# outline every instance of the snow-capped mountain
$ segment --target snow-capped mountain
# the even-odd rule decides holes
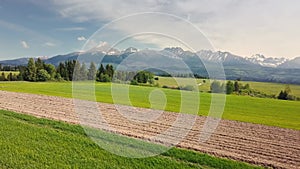
[[[123,53],[133,53],[138,52],[138,49],[133,47],[130,47],[125,50],[121,52]]]
[[[186,71],[182,65],[186,65],[195,73],[205,77],[208,76],[207,67],[211,70],[218,68],[222,65],[226,74],[226,78],[233,79],[242,78],[243,80],[266,81],[289,83],[295,83],[300,84],[300,78],[299,74],[300,68],[300,57],[290,60],[283,58],[269,58],[262,55],[254,55],[251,57],[247,58],[232,54],[233,53],[219,51],[215,52],[210,50],[202,50],[196,53],[184,50],[179,47],[171,47],[160,50],[139,50],[133,47],[130,47],[120,52],[118,49],[111,48],[106,42],[102,42],[89,50],[80,52],[75,52],[63,55],[59,55],[43,60],[47,63],[50,63],[57,66],[60,63],[69,60],[81,59],[79,60],[88,64],[92,62],[99,64],[99,63],[119,65],[121,62],[124,69],[134,71],[143,69],[151,64],[163,68],[162,70],[173,73],[178,74],[182,73]],[[5,65],[26,65],[28,61],[28,58],[20,58],[20,59],[1,61],[0,64]],[[124,67],[124,62],[129,66]]]
[[[289,60],[279,65],[278,68],[294,69],[300,69],[300,57],[297,57],[291,60]]]
[[[276,67],[288,61],[288,59],[281,57],[282,58],[266,57],[265,56],[260,54],[255,54],[257,55],[254,55],[250,57],[246,57],[246,61],[247,60],[255,64],[256,64],[266,67]]]
[[[197,55],[203,60],[213,62],[219,62],[223,64],[224,65],[248,65],[252,66],[255,65],[251,62],[240,56],[235,55],[228,52],[222,52],[220,51],[214,52],[210,50],[202,50],[198,52],[197,51]]]
[[[120,51],[116,49],[111,47],[107,42],[101,42],[95,47],[94,47],[87,51],[89,53],[94,54],[101,53],[107,55],[118,55],[122,53]]]

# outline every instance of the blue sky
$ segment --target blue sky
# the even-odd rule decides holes
[[[225,0],[219,1],[215,0],[148,0],[144,1],[126,0],[112,0],[108,2],[100,0],[46,0],[42,1],[32,0],[0,0],[0,60],[23,57],[44,56],[52,56],[81,50],[87,41],[98,29],[116,19],[139,12],[160,12],[170,14],[182,18],[182,20],[173,20],[169,18],[155,16],[148,19],[144,17],[136,17],[111,24],[96,37],[92,41],[94,45],[102,41],[115,42],[115,39],[122,39],[126,35],[133,34],[144,29],[151,32],[152,27],[157,32],[168,32],[172,35],[181,37],[196,50],[206,49],[205,45],[199,45],[194,32],[187,27],[187,21],[197,27],[208,40],[216,50],[228,51],[238,55],[247,56],[260,53],[270,57],[284,57],[291,58],[300,56],[299,40],[300,36],[300,1],[296,0],[250,0]],[[137,36],[125,41],[118,47],[122,49],[135,45],[139,48],[160,48],[180,45],[162,37],[145,35],[146,36]],[[147,24],[147,28],[142,26]]]

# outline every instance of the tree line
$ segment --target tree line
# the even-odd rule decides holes
[[[95,63],[91,62],[88,69],[85,64],[86,63],[81,63],[76,60],[71,60],[62,62],[56,67],[52,64],[47,64],[39,58],[36,60],[30,58],[26,66],[19,66],[14,68],[20,72],[18,73],[14,73],[10,72],[7,76],[3,71],[0,76],[0,81],[29,81],[33,82],[54,81],[68,81],[91,80],[96,80],[102,82],[109,82],[112,80],[114,73],[114,69],[112,65],[108,64],[104,67],[102,63],[97,70]],[[11,68],[13,67],[8,67]],[[13,69],[8,69],[11,70]]]
[[[69,60],[61,63],[56,67],[52,64],[47,64],[42,60],[40,58],[36,59],[30,58],[26,66],[22,66],[14,67],[9,67],[9,70],[18,70],[20,73],[14,73],[10,72],[7,76],[3,71],[0,76],[0,81],[28,81],[33,82],[56,81],[74,81],[95,80],[101,82],[112,82],[110,81],[119,82],[123,82],[130,83],[135,85],[142,84],[154,84],[154,74],[150,72],[146,71],[133,72],[119,71],[115,71],[113,65],[108,64],[106,65],[100,64],[98,70],[95,63],[93,62],[90,63],[88,69],[85,63],[81,63],[77,60]]]
[[[223,93],[230,94],[243,95],[247,95],[256,97],[267,98],[271,98],[283,100],[300,100],[300,98],[297,97],[291,94],[291,90],[289,86],[287,85],[285,89],[286,90],[281,90],[277,97],[275,94],[267,94],[257,90],[250,88],[250,85],[248,84],[242,85],[244,84],[239,83],[239,80],[233,81],[235,82],[229,81],[225,82],[227,83],[221,83],[220,81],[216,81],[216,80],[211,83],[210,89],[212,93]]]

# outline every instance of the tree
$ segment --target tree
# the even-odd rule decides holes
[[[106,69],[104,74],[106,74],[111,78],[112,78],[114,74],[114,70],[112,65],[108,64],[106,65]]]
[[[94,63],[95,62],[91,62],[90,66],[88,70],[88,80],[95,80],[96,72],[97,72],[96,67]]]
[[[38,69],[37,77],[37,81],[46,81],[50,79],[51,77],[48,72],[44,69],[40,69],[39,71]]]
[[[70,60],[65,62],[66,68],[67,73],[68,77],[67,79],[71,81],[73,80],[73,75],[75,67],[75,65],[79,62],[75,60]]]
[[[234,84],[230,81],[229,80],[226,84],[226,93],[228,94],[232,94],[234,90]]]
[[[101,64],[98,71],[99,71],[99,75],[102,74],[104,74],[105,70],[104,66],[102,65],[104,64]]]
[[[72,77],[71,77],[73,81],[76,81],[81,80],[81,65],[78,60],[77,62],[76,60],[74,67]]]
[[[109,75],[105,74],[100,74],[100,76],[99,81],[102,82],[111,82],[111,77],[110,79]]]
[[[44,62],[39,58],[38,58],[35,63],[37,71],[37,72],[42,69],[44,69]]]
[[[282,91],[282,89],[277,98],[283,100],[287,100],[288,93],[286,91]]]
[[[59,80],[58,77],[63,78],[63,79],[68,81],[69,79],[68,71],[67,71],[65,63],[63,63],[61,62],[58,66],[56,70],[56,74],[58,74],[61,76],[56,76],[56,79]]]
[[[80,75],[79,80],[87,80],[88,79],[87,72],[88,74],[85,63],[82,63],[81,68],[80,66],[79,77]]]
[[[135,80],[139,83],[148,83],[152,84],[154,82],[153,77],[154,79],[154,75],[150,72],[146,71],[141,71],[137,73],[133,78]]]
[[[292,97],[290,96],[292,95],[288,95],[291,93],[291,90],[288,84],[287,86],[286,86],[284,91],[281,90],[281,91],[278,96],[277,98],[283,100],[287,100]]]
[[[234,84],[234,91],[238,93],[240,92],[240,89],[239,84],[237,79]]]
[[[36,76],[37,70],[34,59],[32,58],[30,58],[27,65],[27,69],[26,78],[25,80],[32,81],[36,81]]]
[[[212,93],[220,93],[224,92],[224,85],[222,84],[218,81],[213,81],[210,87]]]
[[[44,64],[44,69],[47,71],[51,78],[49,79],[54,79],[55,78],[56,70],[54,65],[50,64]]]
[[[5,73],[3,71],[0,77],[0,81],[6,81]]]

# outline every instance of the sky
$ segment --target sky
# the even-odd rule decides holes
[[[196,51],[204,49],[211,49],[230,52],[239,56],[249,57],[255,54],[262,54],[268,57],[281,57],[292,58],[300,56],[299,40],[300,36],[300,1],[296,0],[140,0],[113,0],[109,1],[99,0],[45,0],[41,1],[35,0],[0,0],[0,60],[11,59],[23,57],[53,56],[87,49],[90,44],[96,45],[105,42],[115,44],[120,50],[133,46],[141,49],[148,48],[161,49],[165,47],[178,46]]]

